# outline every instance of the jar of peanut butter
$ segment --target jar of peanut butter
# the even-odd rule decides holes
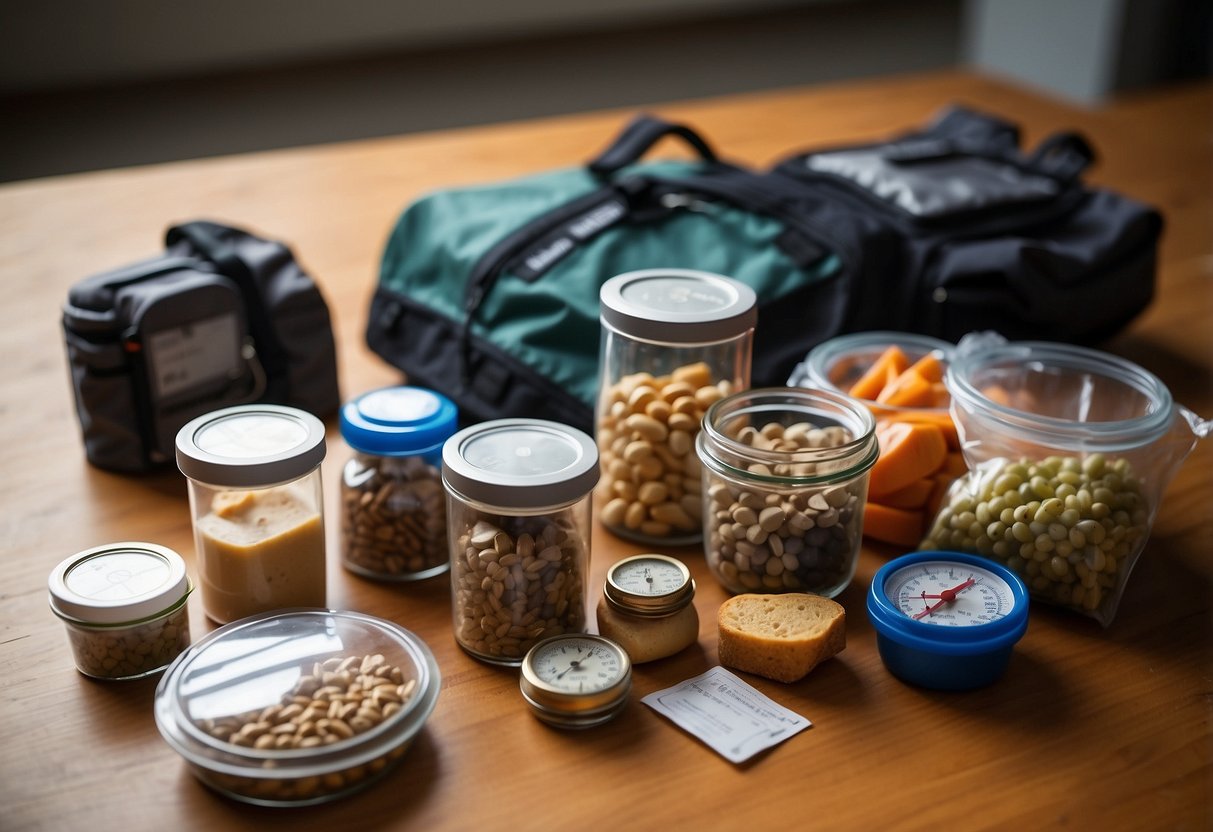
[[[326,602],[325,545],[320,467],[326,451],[323,423],[311,414],[289,407],[259,404],[228,408],[196,418],[181,429],[176,438],[177,464],[188,480],[202,607],[209,617],[221,624],[262,612],[291,607],[324,607]]]

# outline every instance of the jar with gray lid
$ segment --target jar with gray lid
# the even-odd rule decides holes
[[[372,390],[343,405],[339,420],[342,436],[355,452],[341,471],[341,549],[344,566],[354,573],[374,579],[398,581],[420,580],[441,574],[449,568],[444,497],[440,474],[442,444],[456,431],[457,407],[445,396],[421,387],[401,386]]]
[[[177,464],[187,477],[203,609],[212,620],[225,623],[257,613],[292,607],[323,607],[326,601],[325,542],[320,467],[326,451],[323,423],[313,415],[294,408],[264,404],[231,407],[196,418],[181,428],[176,439]]]
[[[154,543],[124,542],[94,547],[64,559],[47,579],[51,609],[65,624],[78,670],[85,675],[102,679],[136,679],[158,672],[170,664],[190,643],[187,600],[192,588],[183,559],[175,552]]]
[[[694,444],[705,410],[716,401],[749,387],[753,336],[757,316],[755,292],[736,280],[706,272],[678,269],[654,269],[627,273],[609,279],[601,289],[600,383],[596,419],[596,439],[601,459],[600,518],[604,526],[620,536],[650,544],[682,544],[698,542],[702,535],[701,471]]]
[[[531,419],[505,419],[474,425],[455,434],[443,446],[443,480],[447,495],[448,538],[450,546],[454,634],[458,645],[474,657],[494,664],[519,665],[527,651],[540,640],[553,635],[585,632],[590,549],[591,493],[599,477],[598,455],[592,439],[580,431],[560,423]]]

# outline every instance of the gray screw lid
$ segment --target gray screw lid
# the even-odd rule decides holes
[[[737,337],[756,325],[756,294],[750,287],[733,279],[703,271],[680,269],[650,269],[621,274],[606,281],[600,291],[600,314],[603,321],[628,336],[660,342],[689,343],[709,343]]]
[[[122,542],[95,547],[73,555],[60,562],[47,580],[52,611],[63,617],[88,624],[107,625],[130,623],[161,613],[178,603],[191,590],[185,564],[177,553],[163,546],[141,542]]]
[[[315,416],[299,409],[269,404],[258,404],[231,407],[200,416],[183,426],[176,436],[176,456],[179,469],[190,479],[217,486],[254,488],[268,486],[296,479],[308,473],[323,461],[326,451],[324,426]]]
[[[599,478],[598,452],[593,440],[581,431],[566,425],[544,420],[516,418],[491,421],[466,428],[448,439],[443,448],[443,478],[448,487],[461,496],[483,503],[504,508],[534,509],[570,503],[584,497],[593,489]]]

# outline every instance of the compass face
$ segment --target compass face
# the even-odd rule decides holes
[[[625,676],[628,670],[626,655],[618,648],[602,639],[573,636],[552,641],[537,648],[529,658],[529,666],[537,681],[551,690],[569,694],[592,694],[606,690],[618,684]]]
[[[681,564],[670,559],[650,556],[640,556],[623,560],[612,568],[609,580],[618,588],[628,593],[643,596],[655,596],[666,595],[679,590],[687,583],[688,573]]]
[[[885,582],[885,593],[896,608],[912,619],[941,627],[969,627],[987,624],[1007,616],[1016,607],[1016,599],[1011,587],[1002,577],[982,567],[959,562],[940,560],[919,562],[894,571]]]

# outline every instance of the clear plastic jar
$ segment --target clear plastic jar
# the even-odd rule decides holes
[[[1043,342],[1009,342],[968,351],[963,340],[944,378],[952,396],[952,410],[970,472],[953,485],[923,544],[924,548],[945,548],[979,554],[999,561],[1023,577],[1033,598],[1070,608],[1110,625],[1133,567],[1145,547],[1165,487],[1198,438],[1207,435],[1210,425],[1175,403],[1165,385],[1149,371],[1118,357],[1081,347]]]
[[[190,644],[187,600],[192,588],[183,559],[173,550],[151,543],[125,542],[94,547],[63,560],[50,575],[48,582],[51,609],[65,624],[78,671],[93,678],[118,680],[142,678],[164,669]]]
[[[599,477],[598,456],[592,440],[579,430],[558,423],[531,419],[506,419],[475,425],[451,436],[443,447],[443,479],[447,494],[448,535],[450,546],[454,633],[458,645],[478,659],[497,664],[518,665],[532,645],[551,635],[585,632],[590,550],[591,492]]]
[[[346,404],[340,412],[341,435],[356,452],[343,468],[341,487],[341,548],[344,567],[362,576],[384,580],[407,581],[432,577],[449,569],[445,508],[440,469],[442,444],[456,431],[457,407],[443,395],[418,387],[394,387],[372,391]]]
[[[795,388],[768,388],[738,393],[711,406],[695,446],[703,466],[705,555],[712,572],[729,592],[809,592],[829,597],[837,596],[851,581],[857,564],[869,472],[879,454],[873,415],[859,401],[832,392]]]
[[[223,623],[257,613],[291,607],[324,607],[326,598],[325,545],[320,465],[325,455],[324,427],[316,417],[297,409],[272,405],[243,405],[201,416],[186,424],[176,436],[177,467],[187,476],[203,608],[211,619]]]
[[[600,291],[601,319],[600,377],[596,435],[602,466],[600,519],[605,527],[623,537],[651,544],[682,544],[698,542],[702,534],[699,462],[693,448],[704,412],[714,401],[749,387],[756,298],[752,289],[734,280],[705,272],[674,269],[657,269],[626,273],[607,280]]]

